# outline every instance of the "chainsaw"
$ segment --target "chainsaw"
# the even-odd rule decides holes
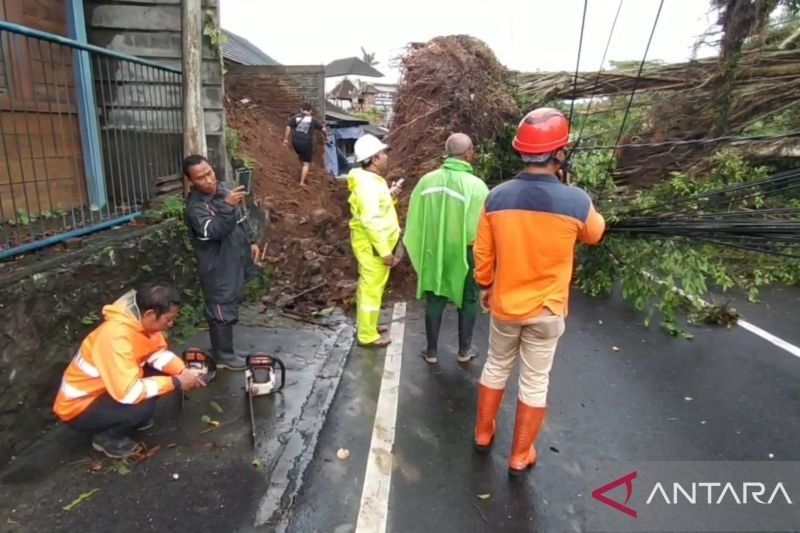
[[[254,447],[256,442],[256,432],[253,399],[258,396],[267,395],[281,390],[285,383],[285,365],[279,358],[263,353],[254,353],[246,356],[245,385],[245,391],[248,396],[251,431]]]
[[[216,367],[211,357],[201,349],[192,347],[184,350],[182,354],[182,358],[187,368],[194,370],[198,370],[201,372],[203,381],[208,383],[214,379],[216,375]]]

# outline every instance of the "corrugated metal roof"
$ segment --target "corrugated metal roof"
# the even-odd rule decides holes
[[[363,128],[365,133],[371,134],[381,139],[389,133],[388,129],[382,126],[369,124]]]
[[[246,39],[227,30],[223,29],[222,31],[227,36],[227,40],[221,47],[224,59],[244,65],[281,65]]]

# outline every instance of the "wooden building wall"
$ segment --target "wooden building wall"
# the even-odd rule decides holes
[[[44,212],[56,213],[86,203],[87,195],[84,177],[79,126],[76,112],[71,51],[64,47],[2,31],[0,42],[0,166],[0,218],[4,221],[19,218],[20,213],[36,214]],[[63,36],[67,35],[64,0],[0,0],[0,17],[7,21]]]

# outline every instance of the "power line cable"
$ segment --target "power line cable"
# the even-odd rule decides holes
[[[603,71],[607,55],[621,9],[624,0],[620,0],[618,6],[610,31],[598,71],[595,78],[595,82],[590,97],[581,125],[575,145],[575,150],[580,144],[592,104],[598,88],[601,75]],[[573,104],[575,99],[575,93],[577,86],[577,71],[576,73],[575,84],[573,88]]]
[[[571,101],[569,117],[569,123],[571,124],[574,108],[575,100],[574,96],[577,88],[578,77],[580,65],[580,61],[582,52],[582,48],[586,18],[588,6],[588,0],[584,0],[584,4],[580,34],[578,51],[577,55],[573,89],[573,97]]]
[[[649,50],[660,16],[664,4],[664,0],[661,0],[655,18],[642,59],[639,66],[637,77],[635,78],[631,93],[622,122],[615,144],[615,148],[619,143],[624,131],[624,127],[628,117],[630,110],[643,70]]]

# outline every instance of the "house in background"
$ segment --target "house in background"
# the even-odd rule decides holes
[[[353,105],[353,101],[356,96],[357,90],[355,85],[351,82],[349,78],[344,78],[329,92],[327,93],[327,97],[330,102],[344,110],[352,109]]]
[[[358,113],[374,114],[375,121],[383,125],[389,125],[393,116],[394,106],[397,90],[397,84],[368,83],[362,80],[356,80],[354,84],[349,77],[344,77],[332,90],[327,93],[327,99],[342,109]]]
[[[396,98],[398,88],[397,84],[374,83],[373,86],[376,91],[375,98],[375,106],[385,110],[391,114],[393,110]]]

